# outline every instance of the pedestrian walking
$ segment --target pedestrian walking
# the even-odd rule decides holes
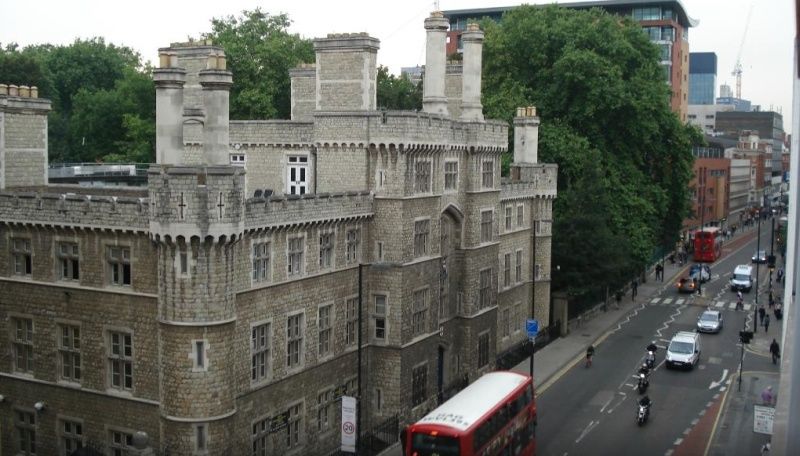
[[[631,285],[631,291],[632,301],[635,301],[635,299],[638,293],[638,278],[634,278]]]
[[[769,386],[763,390],[761,394],[761,398],[763,405],[773,405],[774,397],[772,386]]]
[[[777,282],[780,283],[783,277],[784,273],[784,272],[783,268],[779,268],[777,272]]]
[[[758,311],[759,319],[759,324],[762,325],[763,325],[763,321],[766,314],[766,309],[765,309],[763,304],[759,307]]]
[[[659,280],[663,282],[663,268],[662,264],[658,263],[655,267],[655,270],[656,280]]]
[[[773,364],[776,364],[778,359],[780,358],[780,350],[779,345],[774,337],[773,340],[771,344],[769,349],[772,356],[772,360]]]
[[[623,294],[621,290],[618,290],[615,294],[616,308],[619,309],[620,307]]]
[[[770,442],[767,442],[762,446],[761,451],[761,456],[767,456],[770,454],[771,446]]]
[[[775,300],[774,295],[772,290],[769,291],[768,300],[769,308],[772,309],[773,309],[775,304]]]
[[[770,318],[768,314],[766,314],[763,319],[763,324],[765,333],[768,332],[768,328],[770,323]]]

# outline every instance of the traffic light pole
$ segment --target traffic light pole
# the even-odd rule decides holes
[[[758,301],[759,285],[760,247],[760,238],[761,214],[762,210],[759,210],[758,224],[757,237],[757,247],[755,255],[756,257],[756,276],[754,316],[754,333],[758,332],[757,331],[758,321]]]

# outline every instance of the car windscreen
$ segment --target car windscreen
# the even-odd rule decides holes
[[[700,320],[706,322],[714,322],[718,321],[718,319],[717,315],[708,313],[705,313],[701,315]]]
[[[693,344],[686,342],[676,341],[672,341],[669,346],[668,351],[679,354],[693,354]]]
[[[746,281],[750,280],[750,276],[745,274],[734,274],[733,277],[734,280],[742,281]]]
[[[460,454],[459,447],[459,442],[457,438],[444,436],[437,436],[419,433],[415,433],[412,438],[412,452],[420,456],[432,456],[436,455],[445,456],[457,456]]]

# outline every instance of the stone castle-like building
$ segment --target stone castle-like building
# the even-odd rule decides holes
[[[156,454],[327,454],[339,447],[340,395],[361,395],[363,430],[394,416],[407,423],[434,407],[452,385],[495,368],[495,356],[525,342],[524,321],[530,314],[535,292],[535,318],[548,322],[552,202],[556,195],[557,166],[537,164],[538,119],[533,108],[520,108],[514,121],[514,160],[510,179],[501,179],[501,154],[508,150],[508,124],[483,118],[480,95],[482,32],[475,26],[465,33],[463,67],[448,69],[445,60],[446,19],[436,12],[426,19],[427,49],[423,112],[376,111],[376,57],[380,42],[365,34],[332,35],[314,41],[317,62],[292,70],[292,120],[229,121],[229,92],[234,76],[226,68],[223,49],[201,41],[160,49],[160,67],[153,72],[157,95],[157,163],[150,167],[147,189],[47,186],[47,100],[39,99],[31,88],[0,85],[0,315],[5,336],[0,339],[0,437],[2,453],[68,454],[80,446],[93,446],[109,454],[135,454],[136,433],[145,432]],[[364,375],[358,385],[358,361]]]

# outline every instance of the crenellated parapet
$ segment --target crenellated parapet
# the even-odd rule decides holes
[[[80,228],[96,230],[108,230],[145,233],[148,229],[147,217],[149,201],[145,198],[67,193],[35,192],[25,191],[23,192],[0,192],[0,222],[14,224],[34,226]]]
[[[150,235],[154,240],[183,238],[188,239],[194,238],[205,239],[210,237],[224,242],[238,239],[243,231],[244,221],[242,210],[244,202],[244,169],[231,166],[170,166],[152,165],[148,172],[150,207]]]
[[[557,195],[557,178],[558,166],[554,164],[535,164],[526,166],[526,180],[503,180],[501,188],[501,201],[505,201],[517,199],[538,198],[555,198]]]
[[[281,228],[292,226],[296,226],[371,218],[374,214],[374,198],[372,192],[346,192],[348,193],[292,195],[264,198],[249,198],[245,204],[245,227],[248,231],[253,230]]]

